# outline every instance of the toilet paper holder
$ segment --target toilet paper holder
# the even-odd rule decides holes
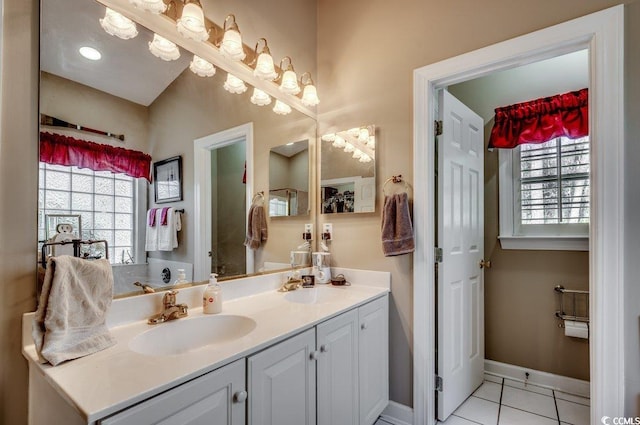
[[[565,320],[578,322],[589,323],[588,310],[589,312],[589,291],[565,289],[562,285],[558,285],[553,289],[559,294],[560,300],[560,310],[555,312],[555,316],[563,321],[558,326],[562,328]],[[565,296],[570,297],[571,299],[571,310],[572,314],[567,314],[565,310]],[[578,314],[580,313],[584,313],[584,315]]]

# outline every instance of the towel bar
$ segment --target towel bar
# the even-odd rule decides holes
[[[46,252],[48,246],[73,244],[74,252],[74,257],[81,257],[80,252],[80,245],[89,245],[97,243],[103,243],[105,247],[105,258],[108,259],[109,255],[108,242],[105,240],[85,240],[75,239],[70,241],[52,242],[46,242],[42,245],[41,252],[41,259],[42,265],[46,270],[46,263],[47,257]]]
[[[589,295],[589,291],[565,289],[562,285],[557,285],[554,289],[560,296],[560,310],[555,312],[555,316],[562,320],[566,320],[589,323],[588,311]],[[588,315],[582,316],[577,315],[576,298],[580,296],[585,297],[585,311]],[[572,299],[572,309],[573,314],[566,314],[564,307],[564,298],[565,294],[570,295]]]

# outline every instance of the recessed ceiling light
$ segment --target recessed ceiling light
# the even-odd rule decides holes
[[[96,61],[101,59],[101,55],[102,56],[100,52],[94,48],[86,46],[84,46],[79,49],[79,53],[84,57],[90,60]]]

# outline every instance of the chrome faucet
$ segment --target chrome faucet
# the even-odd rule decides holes
[[[178,291],[173,290],[164,294],[163,299],[163,311],[147,319],[149,324],[156,324],[185,317],[188,315],[187,308],[188,308],[186,304],[176,304],[176,295]]]

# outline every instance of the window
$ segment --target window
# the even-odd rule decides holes
[[[542,144],[525,144],[513,149],[500,151],[500,238],[503,249],[588,250],[589,208],[589,141],[587,137],[572,140],[563,137],[554,139]]]
[[[45,216],[49,214],[77,214],[81,216],[82,234],[78,235],[83,239],[106,239],[109,246],[109,259],[112,264],[129,263],[134,262],[136,245],[136,179],[123,174],[115,174],[109,171],[94,171],[73,166],[52,165],[41,162],[39,168],[39,241],[45,240]],[[104,254],[104,247],[98,244],[81,247],[84,251],[92,254]]]

